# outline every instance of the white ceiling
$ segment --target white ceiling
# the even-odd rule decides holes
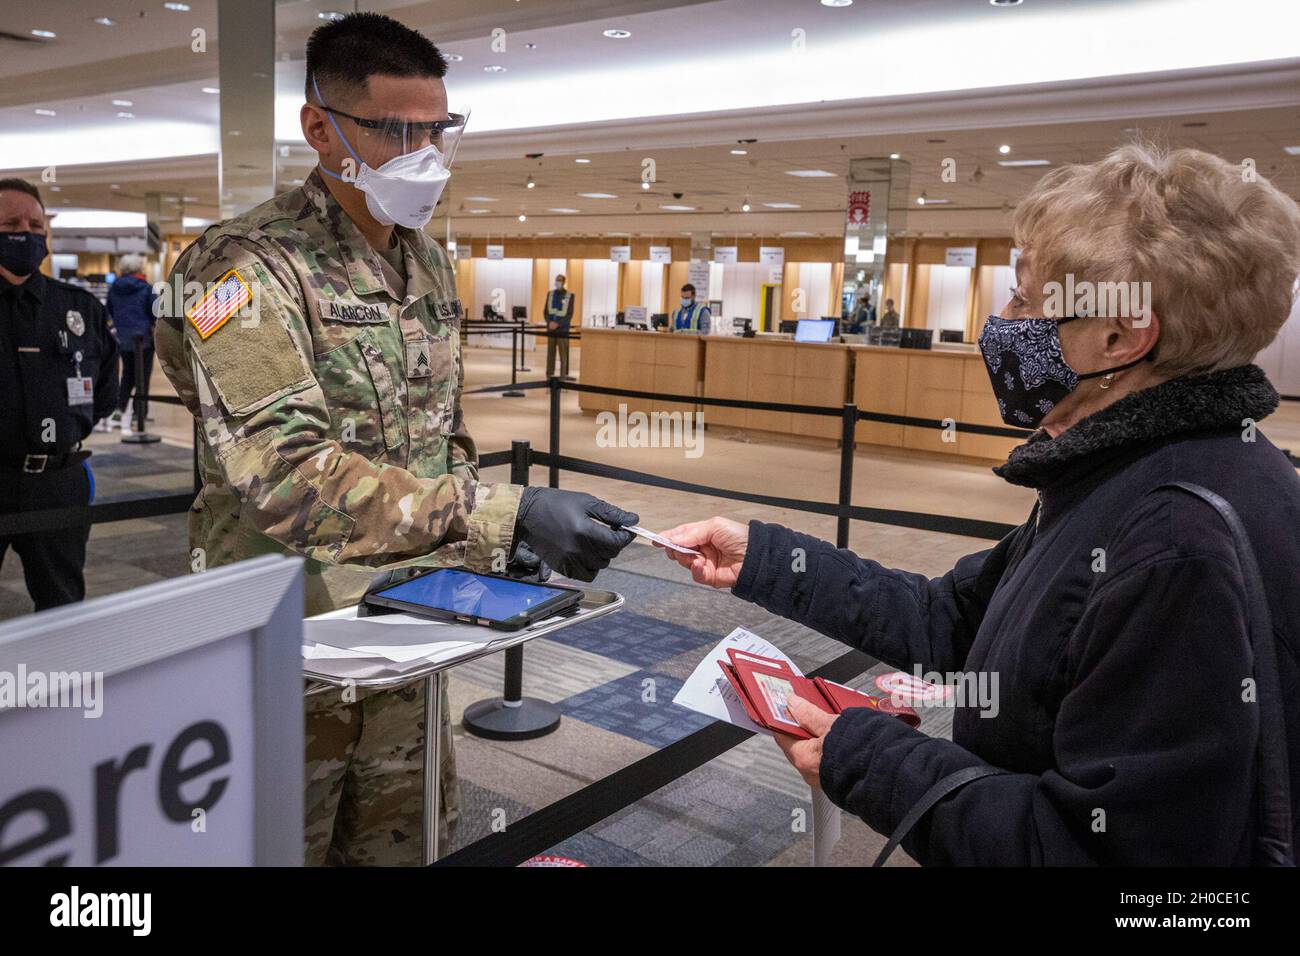
[[[1292,58],[1294,30],[1280,28],[1293,3],[1272,0],[1030,0],[1008,11],[979,0],[859,0],[847,8],[830,9],[813,0],[714,0],[710,2],[447,0],[404,4],[390,1],[363,5],[393,14],[463,57],[448,74],[451,97],[475,109],[446,202],[457,233],[672,234],[685,231],[839,234],[848,157],[899,152],[911,165],[911,194],[951,199],[949,206],[907,207],[909,232],[1005,235],[1009,209],[1044,170],[1001,168],[999,159],[1089,160],[1136,134],[1256,161],[1261,173],[1300,198],[1300,159],[1282,148],[1300,145],[1300,59]],[[172,13],[151,0],[91,0],[77,3],[11,4],[0,10],[0,31],[21,34],[39,26],[59,34],[47,44],[0,42],[0,166],[32,175],[59,160],[51,205],[141,210],[147,189],[191,196],[186,215],[215,216],[218,97],[201,91],[216,84],[215,1],[192,0],[190,13]],[[314,0],[277,2],[278,113],[293,118],[301,98],[303,42],[323,10],[349,10],[352,4]],[[313,157],[282,120],[282,184],[304,176]],[[641,162],[653,157],[658,180],[650,191],[640,190]],[[786,169],[825,168],[834,178],[796,179]],[[207,30],[208,53],[189,49],[194,29]],[[957,183],[940,181],[941,162],[956,160]],[[607,40],[600,31],[615,26],[633,31],[627,40]],[[742,158],[727,153],[741,138],[758,140]],[[504,30],[505,51],[492,49],[492,30]],[[580,198],[580,192],[614,192],[614,200]],[[794,203],[799,209],[771,211],[764,202]],[[658,207],[676,202],[696,209],[668,213]],[[92,23],[99,14],[118,20],[112,28]],[[493,62],[507,67],[505,74],[483,73]],[[754,212],[738,212],[747,194]]]

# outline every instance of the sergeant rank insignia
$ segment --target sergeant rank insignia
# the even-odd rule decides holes
[[[204,341],[227,322],[229,317],[251,300],[251,290],[236,270],[231,268],[188,313],[188,319]]]

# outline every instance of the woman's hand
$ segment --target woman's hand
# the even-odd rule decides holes
[[[695,581],[716,588],[728,588],[735,585],[745,558],[748,541],[748,525],[720,517],[714,517],[705,521],[685,524],[661,533],[671,542],[701,552],[701,556],[683,554],[664,548],[668,558],[689,569]]]
[[[787,700],[787,708],[803,729],[813,735],[810,739],[804,740],[784,734],[776,734],[775,739],[789,761],[813,789],[820,789],[820,769],[824,739],[839,716],[830,714],[801,698],[792,696]]]

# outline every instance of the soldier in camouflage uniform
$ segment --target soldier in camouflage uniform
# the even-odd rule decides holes
[[[320,173],[341,165],[342,146],[323,131],[325,108],[304,109],[304,130],[322,162],[302,186],[208,230],[177,260],[155,341],[160,364],[202,429],[199,456],[203,487],[190,512],[190,537],[197,570],[268,553],[295,553],[306,557],[306,615],[357,603],[371,585],[411,569],[450,565],[497,572],[524,542],[563,573],[589,581],[632,536],[608,526],[635,524],[637,518],[591,496],[478,481],[475,446],[463,422],[460,398],[463,380],[455,274],[442,248],[421,231],[378,220],[350,182],[326,182]],[[420,684],[394,691],[335,690],[306,698],[306,855],[308,864],[391,864],[419,862],[421,847],[423,699]],[[429,41],[386,17],[358,13],[320,28],[308,46],[308,66],[332,102],[378,111],[384,98],[409,110],[445,71],[445,63]],[[442,695],[442,834],[460,810],[446,697]],[[328,51],[353,54],[369,42],[384,74],[329,71]],[[445,116],[445,95],[427,110]],[[362,157],[378,167],[386,157]]]

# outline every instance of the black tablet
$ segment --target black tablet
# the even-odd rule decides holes
[[[578,604],[584,594],[580,589],[557,585],[526,582],[502,576],[476,573],[461,569],[442,568],[434,569],[367,595],[364,603],[440,619],[457,620],[504,630],[516,630]]]

